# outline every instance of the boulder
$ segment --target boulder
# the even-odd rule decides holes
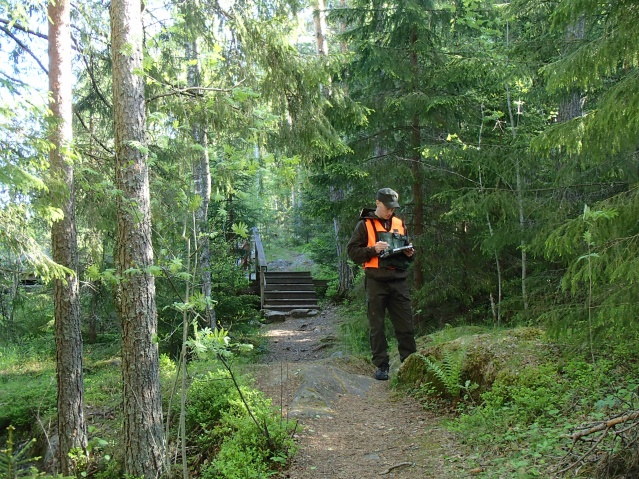
[[[517,375],[524,369],[555,361],[558,356],[557,346],[548,341],[543,330],[530,327],[523,327],[489,333],[465,335],[452,340],[436,344],[418,344],[418,352],[406,359],[398,371],[398,381],[400,385],[415,389],[428,384],[433,390],[434,394],[445,397],[451,397],[451,384],[445,384],[441,376],[458,374],[458,385],[464,386],[468,380],[474,386],[474,396],[490,389],[496,379]],[[439,369],[438,373],[434,370],[433,365]]]
[[[264,310],[263,313],[264,321],[267,323],[281,322],[285,321],[287,317],[287,313],[282,311],[268,310]]]

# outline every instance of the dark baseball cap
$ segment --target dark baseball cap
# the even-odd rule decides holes
[[[383,188],[377,191],[376,197],[376,201],[377,200],[381,201],[387,208],[399,208],[398,197],[398,193],[393,190],[389,188]]]

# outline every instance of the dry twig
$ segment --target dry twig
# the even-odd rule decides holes
[[[407,466],[413,466],[414,464],[415,463],[407,462],[402,462],[391,466],[384,471],[379,473],[381,475],[385,475],[391,472],[391,471],[400,467]]]

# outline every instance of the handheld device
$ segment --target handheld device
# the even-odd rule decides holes
[[[379,253],[379,257],[381,258],[385,258],[392,255],[396,254],[404,250],[411,249],[413,248],[413,245],[406,245],[408,246],[404,246],[395,248],[389,248]]]

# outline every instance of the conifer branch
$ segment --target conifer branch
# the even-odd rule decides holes
[[[8,36],[21,48],[30,56],[31,56],[38,65],[47,75],[49,74],[48,70],[41,62],[35,54],[30,50],[28,46],[19,39],[6,27],[0,26],[0,31],[4,32]]]
[[[93,70],[90,66],[84,53],[82,48],[76,38],[73,35],[72,38],[73,42],[82,59],[94,90],[100,99],[107,107],[107,108],[112,109],[112,106],[105,98],[99,88],[97,82],[94,77]]]
[[[24,27],[16,23],[4,18],[0,18],[0,23],[4,24],[10,27],[23,32],[40,38],[48,41],[48,35],[32,30],[27,27]]]

